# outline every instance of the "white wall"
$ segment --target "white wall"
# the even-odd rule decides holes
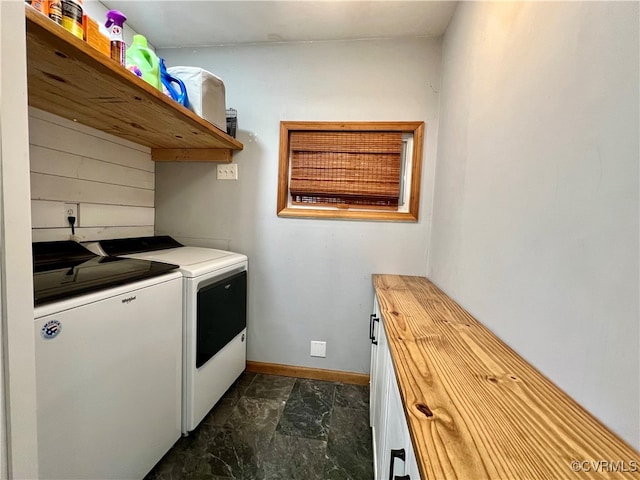
[[[438,157],[429,274],[436,283],[523,356],[636,448],[640,445],[639,295],[638,94],[638,3],[590,2],[537,3],[461,2],[445,36]]]
[[[0,474],[3,478],[28,479],[38,478],[37,452],[36,395],[33,321],[33,294],[31,266],[28,150],[26,64],[26,51],[23,2],[0,1],[0,269],[1,319],[0,332],[3,358],[0,379],[3,383],[3,414],[0,419],[7,422],[0,430],[4,434],[0,439],[2,453]]]
[[[369,372],[368,320],[372,305],[371,273],[383,272],[424,275],[427,258],[438,107],[440,40],[417,39],[413,40],[309,43],[198,49],[160,50],[169,65],[201,66],[224,79],[228,106],[238,109],[239,138],[246,148],[233,156],[239,167],[239,181],[217,181],[215,163],[163,163],[156,166],[156,233],[169,233],[192,244],[218,246],[248,254],[250,263],[249,286],[248,351],[249,360],[358,372]],[[278,218],[276,214],[279,128],[280,120],[342,120],[346,121],[421,120],[427,122],[420,217],[418,224]],[[310,340],[327,341],[327,359],[309,357]]]
[[[154,235],[154,207],[155,163],[151,160],[150,149],[62,118],[46,112],[31,108],[29,117],[30,147],[32,230],[33,241],[69,240],[71,232],[67,219],[65,202],[78,204],[78,212],[75,232],[80,241],[149,235]]]

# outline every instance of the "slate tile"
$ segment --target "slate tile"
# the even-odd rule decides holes
[[[373,473],[370,431],[368,421],[368,393],[362,388],[341,384],[286,377],[244,373],[190,436],[181,438],[144,480],[371,480]]]
[[[212,438],[207,442],[207,452],[206,456],[211,473],[218,476],[229,477],[234,479],[251,480],[259,478],[263,476],[259,468],[259,457],[250,439],[239,433],[234,429],[227,427],[220,427]]]
[[[218,402],[201,422],[200,426],[206,425],[215,426],[221,426],[225,424],[231,415],[235,406],[239,399],[230,397],[223,397]]]
[[[329,421],[335,393],[336,384],[328,382],[315,381],[298,378],[286,403],[276,432],[286,435],[321,440],[326,440],[329,428]]]
[[[326,445],[325,441],[283,435],[276,433],[273,437],[269,447],[269,451],[263,462],[263,470],[266,480],[324,480],[324,466],[326,459]]]
[[[280,400],[246,397],[242,397],[236,405],[225,426],[234,431],[234,437],[246,444],[255,452],[257,458],[261,458],[268,446],[275,431],[285,405],[284,401]]]
[[[286,400],[290,393],[296,381],[296,378],[291,377],[257,374],[249,386],[244,392],[244,396],[282,400]]]
[[[199,480],[213,480],[216,478],[211,471],[209,460],[204,452],[196,448],[192,448],[192,443],[183,438],[179,441],[145,478],[145,480],[176,480],[180,479]]]
[[[257,374],[252,372],[248,372],[244,371],[236,380],[223,396],[223,398],[232,398],[237,399],[244,395],[247,389],[251,384],[255,378]]]
[[[360,408],[354,409],[335,406],[332,413],[330,429],[327,444],[327,462],[325,468],[325,480],[370,480],[373,476],[373,460],[371,430],[369,426],[368,411]]]
[[[339,407],[354,408],[369,409],[369,385],[363,385],[339,384],[336,388],[336,392],[334,405]]]

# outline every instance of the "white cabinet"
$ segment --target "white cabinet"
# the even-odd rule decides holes
[[[370,320],[370,336],[372,343],[370,385],[370,421],[372,430],[374,457],[374,472],[376,480],[420,480],[413,448],[411,442],[389,348],[384,328],[381,320],[378,302],[374,297],[374,312]]]

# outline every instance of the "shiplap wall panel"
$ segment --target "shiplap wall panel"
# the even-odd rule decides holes
[[[92,128],[77,122],[72,121],[51,113],[33,107],[29,107],[29,113],[30,119],[35,118],[59,125],[78,132],[87,134],[91,136],[104,139],[117,144],[141,151],[141,152],[148,153],[150,152],[150,148],[146,146],[129,141]]]
[[[154,235],[155,163],[151,160],[150,149],[43,111],[30,108],[30,143],[32,222],[32,241],[68,240],[71,232],[66,219],[65,203],[78,203],[78,220],[75,231],[80,240],[85,241],[146,235]]]
[[[89,203],[100,203],[114,205],[121,205],[154,207],[154,191],[104,183],[100,183],[84,180],[35,173],[31,173],[32,200],[55,200],[64,202]]]
[[[115,226],[119,227],[132,226],[154,226],[154,208],[82,203],[78,210],[78,223],[83,227],[98,227]],[[32,228],[65,228],[69,226],[64,202],[31,200]]]
[[[30,152],[31,172],[74,178],[154,190],[155,173],[147,171],[107,162],[34,145],[30,145]]]
[[[153,226],[138,226],[136,227],[108,227],[76,228],[76,233],[82,236],[83,240],[92,240],[96,241],[106,239],[123,238],[154,235],[154,230]],[[32,242],[64,240],[69,240],[70,236],[70,232],[69,228],[49,228],[45,229],[32,229]]]
[[[120,226],[154,226],[154,208],[93,204],[85,203],[80,207],[81,227]]]
[[[30,144],[96,159],[118,164],[122,164],[153,172],[156,165],[148,163],[149,157],[146,153],[101,138],[86,134],[46,121],[35,118],[30,118]]]
[[[104,140],[110,144],[129,148],[131,150],[136,150],[144,154],[151,153],[151,149],[147,146],[132,142],[128,140],[105,133],[77,122],[74,122],[37,108],[29,107],[29,125],[37,125],[39,121],[50,123],[53,127],[57,126],[83,134],[93,138]],[[140,167],[151,171],[155,171],[155,163],[141,162]],[[113,150],[109,150],[105,152],[105,160],[109,160],[109,155]],[[112,156],[112,160],[117,162],[117,157]],[[129,164],[127,159],[124,164]],[[30,138],[33,142],[35,138]],[[33,132],[37,134],[42,132]],[[61,150],[67,150],[67,147]],[[144,157],[139,158],[144,159]]]
[[[64,202],[32,200],[31,203],[31,218],[32,228],[55,228],[68,227],[68,224],[65,206]]]

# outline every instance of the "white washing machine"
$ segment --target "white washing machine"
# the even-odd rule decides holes
[[[248,260],[245,255],[221,250],[184,246],[169,236],[133,238],[99,241],[101,252],[107,255],[150,260],[178,265],[183,277],[183,388],[182,433],[186,434],[194,429],[246,368],[247,276]]]
[[[76,242],[34,242],[34,296],[38,439],[40,479],[131,479],[144,477],[181,436],[182,337],[182,281],[176,265],[139,260],[95,256]]]

